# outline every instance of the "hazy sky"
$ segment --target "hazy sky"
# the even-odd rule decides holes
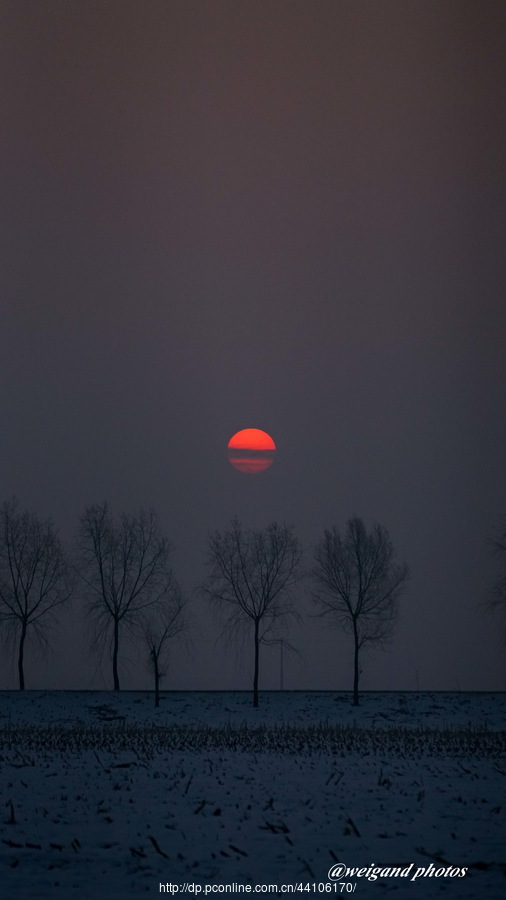
[[[414,573],[391,648],[364,659],[363,688],[506,688],[503,645],[495,624],[477,606],[494,572],[484,543],[506,506],[505,118],[506,4],[491,0],[188,0],[1,0],[0,9],[2,237],[0,351],[0,500],[16,493],[23,504],[51,517],[69,540],[85,505],[107,499],[116,511],[155,506],[174,545],[174,566],[188,590],[202,578],[207,532],[238,515],[245,525],[262,526],[272,519],[293,523],[308,553],[326,525],[344,526],[351,514],[384,524]],[[285,687],[348,688],[352,684],[350,639],[312,620],[292,636],[303,654],[285,661]],[[215,644],[216,630],[197,603],[194,650],[177,655],[167,687],[249,687],[250,664]],[[27,686],[100,687],[111,683],[86,660],[76,612],[65,625],[51,655],[27,661]],[[239,473],[227,462],[226,445],[233,432],[251,426],[269,431],[279,448],[274,466],[257,477]],[[278,658],[273,650],[265,653],[262,686],[279,686]],[[123,683],[140,687],[145,676],[135,662]],[[5,661],[1,684],[16,684]]]

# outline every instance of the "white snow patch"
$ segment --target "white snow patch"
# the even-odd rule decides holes
[[[446,865],[470,867],[465,878],[357,880],[355,895],[374,896],[392,893],[399,898],[502,899],[506,896],[506,871],[504,847],[506,804],[505,694],[364,694],[360,708],[351,707],[348,695],[322,692],[275,692],[262,694],[260,709],[252,709],[250,695],[238,692],[166,692],[158,710],[147,692],[4,692],[0,694],[0,778],[1,794],[0,893],[7,898],[129,898],[160,895],[160,884],[315,884],[326,882],[329,868],[338,859],[349,866]]]

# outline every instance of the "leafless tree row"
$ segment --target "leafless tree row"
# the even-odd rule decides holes
[[[0,506],[0,621],[6,642],[17,661],[19,688],[25,689],[24,663],[27,640],[32,636],[46,643],[58,609],[69,604],[76,594],[83,601],[93,649],[100,659],[110,659],[114,691],[120,689],[120,647],[132,637],[143,644],[154,682],[156,706],[173,642],[189,633],[188,600],[172,571],[170,545],[153,510],[115,517],[106,503],[88,506],[80,520],[77,541],[70,555],[64,549],[50,519],[42,522],[34,513],[21,510],[15,497]],[[361,518],[351,518],[342,534],[336,527],[326,530],[315,548],[311,568],[303,568],[302,547],[292,527],[273,522],[263,529],[245,529],[236,518],[227,529],[209,534],[206,578],[201,590],[222,623],[222,634],[251,653],[253,677],[253,704],[258,707],[262,647],[273,645],[294,649],[288,639],[290,623],[300,620],[301,585],[309,586],[316,614],[352,635],[354,652],[353,677],[353,703],[359,704],[360,651],[368,644],[382,645],[390,638],[398,615],[399,599],[410,575],[406,564],[396,562],[394,549],[386,528],[376,524],[369,531]],[[498,597],[504,597],[504,578],[497,586]],[[498,553],[505,549],[504,534],[497,542]]]
[[[153,510],[132,515],[123,514],[116,523],[107,504],[88,507],[81,519],[77,557],[77,570],[82,581],[94,646],[100,654],[108,650],[111,656],[114,691],[120,689],[118,665],[120,641],[124,633],[141,634],[144,638],[155,677],[157,700],[161,675],[161,664],[168,640],[182,631],[184,623],[184,599],[170,564],[170,544],[162,533],[158,519]]]
[[[33,636],[45,644],[57,609],[68,604],[76,592],[83,596],[94,649],[101,655],[108,654],[111,661],[114,690],[120,689],[118,660],[121,640],[130,633],[143,640],[154,679],[156,701],[158,705],[160,681],[163,676],[169,642],[186,630],[186,601],[169,563],[170,545],[161,531],[157,516],[152,510],[132,515],[124,515],[116,522],[106,503],[88,507],[81,519],[77,547],[71,557],[64,549],[51,521],[42,521],[32,512],[20,510],[17,500],[13,497],[0,507],[0,622],[7,647],[16,654],[19,689],[25,690],[24,660],[27,638]]]

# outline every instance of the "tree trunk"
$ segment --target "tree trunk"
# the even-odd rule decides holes
[[[159,687],[160,683],[160,676],[158,662],[158,658],[155,653],[153,660],[154,664],[155,691],[155,707],[159,707],[160,703]]]
[[[255,708],[259,706],[258,683],[259,679],[259,623],[255,619],[254,634],[254,671],[253,694],[253,705]]]
[[[118,662],[119,628],[119,624],[116,619],[114,622],[113,651],[113,670],[114,690],[119,692],[120,688],[118,673]]]
[[[20,690],[25,690],[25,684],[23,664],[24,654],[24,646],[26,635],[26,623],[22,622],[21,632],[20,637],[19,643],[18,658],[18,665],[19,687]]]
[[[353,696],[353,706],[359,706],[359,693],[358,689],[359,681],[359,642],[358,633],[356,625],[356,622],[353,623],[354,645],[354,673]]]

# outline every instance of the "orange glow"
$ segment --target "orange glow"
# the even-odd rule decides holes
[[[228,443],[228,448],[238,448],[252,450],[276,450],[276,446],[270,435],[260,429],[252,428],[247,428],[235,433]]]
[[[233,435],[228,444],[228,458],[231,464],[239,471],[246,474],[257,474],[267,469],[272,465],[276,449],[275,443],[267,433],[259,429],[249,428],[240,431]]]

